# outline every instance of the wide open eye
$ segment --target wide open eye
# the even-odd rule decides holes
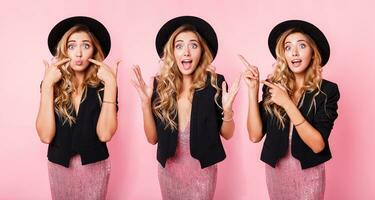
[[[175,48],[178,49],[182,49],[183,48],[183,44],[179,43],[175,45]]]

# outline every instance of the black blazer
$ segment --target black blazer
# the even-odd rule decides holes
[[[59,164],[65,167],[69,167],[69,162],[71,157],[76,154],[80,154],[82,163],[84,165],[107,159],[109,155],[106,143],[100,141],[97,135],[96,128],[101,109],[101,104],[99,99],[99,95],[103,98],[104,90],[99,90],[105,86],[101,85],[96,88],[87,86],[87,95],[84,101],[80,105],[78,115],[73,112],[74,117],[76,117],[76,122],[71,127],[67,121],[64,125],[62,120],[55,111],[56,132],[53,141],[49,144],[48,151],[48,160],[54,163]]]
[[[302,169],[309,168],[320,164],[328,160],[332,157],[328,141],[329,136],[333,127],[334,122],[338,115],[337,110],[338,108],[337,103],[340,97],[340,95],[337,84],[322,79],[321,86],[321,92],[314,97],[317,91],[310,92],[306,92],[299,102],[299,109],[304,117],[313,127],[317,129],[324,139],[325,147],[320,153],[314,153],[302,140],[299,136],[295,128],[293,128],[291,148],[293,157],[294,157],[300,161]],[[290,122],[288,117],[286,121],[283,129],[279,127],[275,118],[273,118],[266,113],[263,106],[263,101],[266,95],[267,90],[267,86],[263,86],[263,99],[259,104],[260,111],[263,125],[263,132],[266,136],[261,155],[261,160],[273,167],[275,167],[278,160],[282,157],[286,155],[289,144],[289,134]]]
[[[215,99],[216,89],[210,85],[211,76],[207,75],[206,85],[203,89],[195,91],[193,95],[191,116],[190,123],[190,152],[192,157],[199,160],[202,168],[208,167],[225,159],[226,155],[220,137],[220,131],[222,123],[222,109],[217,106],[214,99]],[[173,130],[169,127],[165,130],[165,124],[158,117],[154,115],[154,119],[156,124],[158,138],[157,159],[164,168],[167,160],[167,159],[174,156],[176,150],[178,130]],[[152,103],[159,97],[156,91],[157,81],[155,78],[154,85],[154,90],[152,98]],[[220,86],[225,79],[222,75],[217,74],[217,85]],[[221,108],[221,91],[217,101]],[[177,115],[174,120],[178,125],[178,116]]]

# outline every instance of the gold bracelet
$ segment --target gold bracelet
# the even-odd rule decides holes
[[[302,124],[307,120],[303,119],[303,121],[297,124],[295,124],[295,128],[296,127]]]
[[[107,103],[117,105],[117,103],[116,102],[108,101],[103,100],[103,103]]]
[[[229,119],[224,119],[224,117],[222,118],[223,122],[228,122],[233,121],[233,116]]]
[[[221,114],[223,115],[222,119],[224,122],[228,122],[233,121],[234,110],[233,112],[233,110],[229,111],[225,111],[223,110],[223,112]],[[226,119],[224,118],[224,114],[225,112],[228,113],[229,112],[231,116],[230,119]]]
[[[221,113],[224,117],[224,113],[226,113],[224,112],[232,114],[233,116],[234,112],[232,109],[231,111],[227,111],[223,110],[223,112]]]

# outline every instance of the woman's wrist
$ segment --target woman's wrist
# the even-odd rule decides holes
[[[259,87],[254,88],[250,88],[249,86],[248,90],[248,94],[251,95],[258,95],[259,89]]]
[[[116,101],[110,100],[103,100],[103,104],[106,104],[104,103],[109,104],[118,105]]]
[[[234,111],[233,112],[232,108],[225,108],[227,109],[223,109],[222,116],[223,116],[222,119],[224,122],[229,122],[233,121]]]
[[[105,87],[115,87],[116,88],[117,87],[117,83],[115,79],[111,79],[107,80],[103,80]]]
[[[142,110],[149,109],[151,109],[151,101],[146,101],[148,102],[142,102]]]
[[[42,86],[42,89],[48,89],[53,88],[54,84],[53,82],[44,80],[42,82],[41,88]]]
[[[258,102],[258,91],[251,91],[249,90],[248,94],[248,98],[250,102],[254,101]]]
[[[291,99],[289,99],[282,105],[281,105],[286,111],[294,107],[296,107],[296,106]]]

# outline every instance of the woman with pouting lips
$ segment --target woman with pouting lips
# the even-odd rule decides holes
[[[92,18],[80,16],[65,19],[57,24],[51,31],[48,38],[49,49],[54,56],[55,62],[51,64],[45,61],[45,74],[41,86],[41,98],[39,110],[36,122],[36,128],[41,141],[48,144],[48,168],[52,199],[75,199],[79,200],[86,199],[105,199],[110,172],[110,163],[106,142],[110,141],[117,129],[117,83],[116,79],[117,69],[113,70],[102,62],[108,54],[111,46],[109,33],[103,24]]]

